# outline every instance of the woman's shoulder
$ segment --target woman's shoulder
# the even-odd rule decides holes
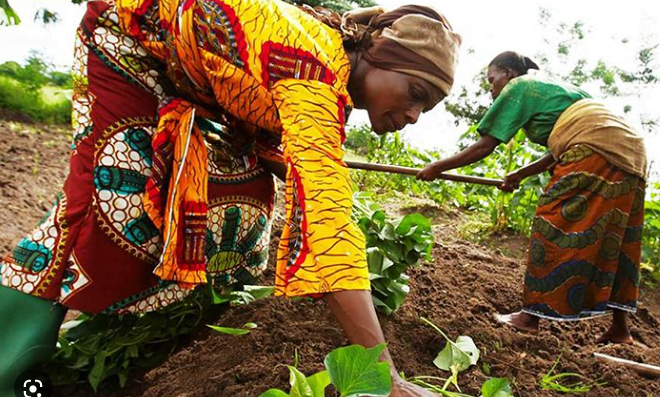
[[[572,97],[574,96],[588,98],[592,97],[588,93],[572,83],[553,77],[541,72],[537,72],[531,74],[525,75],[512,79],[508,85],[512,85],[511,88],[520,90],[525,89],[537,93],[543,93],[555,95],[567,95]]]
[[[228,0],[236,14],[250,47],[255,54],[254,62],[258,62],[272,74],[271,78],[293,78],[305,80],[317,80],[331,84],[335,81],[346,81],[347,59],[340,33],[298,7],[279,0]],[[268,80],[268,73],[261,73]]]

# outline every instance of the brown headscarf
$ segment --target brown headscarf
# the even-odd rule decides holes
[[[438,88],[444,95],[448,95],[454,82],[454,72],[457,60],[458,50],[461,40],[459,35],[455,33],[446,18],[431,8],[422,6],[408,5],[396,9],[390,12],[381,14],[371,19],[368,27],[373,30],[372,37],[373,45],[363,53],[364,59],[376,67],[410,74],[424,79]]]
[[[340,18],[332,11],[321,8],[302,7],[303,9],[326,24],[342,33],[345,48],[358,50],[364,59],[375,67],[401,72],[423,78],[440,90],[444,95],[448,95],[453,84],[453,79],[461,38],[453,29],[445,17],[430,7],[414,5],[406,5],[386,13],[381,7],[360,8],[347,12]]]

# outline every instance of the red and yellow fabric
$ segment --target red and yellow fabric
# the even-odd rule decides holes
[[[350,175],[342,159],[343,123],[345,103],[340,100],[335,104],[328,103],[326,98],[336,98],[342,96],[331,87],[320,82],[300,82],[288,80],[278,82],[274,87],[274,98],[281,115],[281,122],[287,133],[283,135],[282,143],[288,171],[286,186],[288,221],[283,232],[278,252],[276,290],[278,294],[292,296],[327,293],[332,291],[370,288],[368,277],[364,239],[362,232],[351,220],[352,194]]]
[[[346,88],[350,66],[338,34],[292,6],[276,1],[151,1],[90,2],[78,32],[74,65],[74,138],[69,175],[51,213],[0,262],[0,284],[86,312],[141,312],[154,310],[185,298],[194,286],[206,281],[220,287],[253,283],[266,266],[274,190],[272,177],[261,164],[258,155],[287,163],[287,223],[278,253],[277,294],[314,295],[337,290],[369,288],[363,236],[350,221],[352,191],[341,148],[345,118],[351,105]],[[249,31],[241,22],[250,20]]]
[[[282,137],[283,158],[288,166],[286,199],[288,222],[278,254],[277,294],[294,295],[322,294],[337,290],[369,288],[363,236],[350,219],[352,196],[350,178],[342,160],[345,118],[351,107],[347,86],[350,68],[339,34],[297,8],[279,1],[239,1],[119,0],[118,5],[120,23],[124,30],[139,38],[142,44],[166,65],[168,75],[178,90],[195,99],[200,106],[219,110],[229,117],[266,130]],[[200,241],[186,236],[185,222],[177,221],[176,216],[165,216],[163,232],[167,238],[161,262],[155,273],[164,279],[193,284],[205,281],[202,264],[180,257],[189,250],[187,241]],[[191,217],[203,217],[204,193],[187,183],[186,179],[175,180],[172,174],[170,185],[181,191],[194,191],[186,202],[194,202],[199,211]],[[185,135],[187,127],[186,120],[162,111],[157,134],[173,129]],[[194,164],[187,159],[174,157],[195,175],[201,175],[202,159]],[[159,219],[163,213],[147,208],[152,219]],[[175,204],[172,197],[165,206],[171,215],[179,210],[167,207]],[[191,129],[192,142],[200,141],[199,133]],[[265,151],[273,159],[280,158],[272,151]],[[166,29],[166,34],[158,33],[154,26]],[[180,145],[175,144],[175,153],[183,153]],[[149,14],[157,3],[157,15]],[[250,29],[243,26],[242,21],[250,21]]]
[[[118,7],[121,24],[124,30],[141,39],[141,43],[167,66],[168,74],[177,87],[206,106],[219,108],[229,116],[280,135],[288,168],[287,181],[287,215],[289,221],[279,248],[277,278],[278,294],[295,295],[318,294],[337,290],[369,288],[363,236],[350,219],[352,200],[351,186],[341,147],[346,114],[351,105],[347,90],[349,66],[340,35],[297,8],[279,1],[195,1],[158,0],[158,21],[144,22],[154,1],[119,0]],[[184,270],[181,256],[188,249],[176,250],[185,231],[184,224],[171,217],[165,218],[164,229],[167,238],[162,260],[155,273],[163,278],[192,284],[204,281],[203,266],[193,264],[196,271]],[[164,120],[178,120],[168,128],[186,131],[185,120],[162,113],[158,133],[166,129]],[[185,180],[173,181],[181,191],[190,191]],[[166,28],[167,34],[158,36],[152,28],[155,24]],[[242,21],[251,21],[249,31],[242,25]],[[188,168],[198,174],[194,164],[186,164]],[[153,220],[161,215],[150,212]],[[204,198],[199,191],[194,198]],[[193,130],[192,137],[200,135]]]

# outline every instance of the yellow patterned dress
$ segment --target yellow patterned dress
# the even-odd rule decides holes
[[[195,285],[207,282],[230,284],[253,282],[267,261],[270,220],[274,194],[272,176],[261,166],[261,157],[286,163],[286,223],[278,250],[275,293],[290,296],[316,296],[333,291],[369,289],[364,239],[359,229],[351,222],[352,190],[349,173],[342,159],[345,120],[353,105],[346,89],[351,68],[338,33],[295,7],[276,0],[120,0],[91,2],[78,30],[74,69],[74,139],[70,173],[52,213],[2,261],[1,284],[78,309],[93,312],[136,312],[156,309],[185,297]]]

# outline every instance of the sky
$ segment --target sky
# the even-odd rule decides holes
[[[438,1],[422,0],[378,0],[387,9],[414,2],[432,6],[444,14],[463,39],[455,83],[455,92],[465,85],[497,54],[506,50],[514,50],[532,57],[542,48],[549,48],[544,39],[553,38],[554,28],[558,22],[572,23],[578,20],[583,21],[587,39],[571,53],[586,58],[592,65],[602,59],[610,64],[625,68],[630,65],[640,44],[660,43],[660,0],[628,0],[624,2],[585,0],[502,0],[495,1],[471,0]],[[12,27],[0,26],[0,63],[9,60],[21,61],[27,57],[30,50],[38,50],[49,60],[61,69],[70,67],[75,29],[84,11],[85,5],[77,6],[66,0],[14,0],[10,2],[22,19],[21,25]],[[406,127],[402,132],[405,139],[416,147],[438,148],[448,153],[454,152],[457,139],[467,126],[455,126],[441,103],[432,111],[422,115],[417,123]],[[639,113],[660,117],[660,109],[656,108],[660,100],[660,84],[653,89],[632,93],[624,99],[604,99],[616,110],[621,110],[624,104],[633,104],[633,111],[627,117],[632,124],[642,130],[639,120]],[[57,12],[60,18],[58,23],[45,26],[32,20],[36,11],[45,6]],[[660,131],[654,135],[646,134],[649,157],[660,166]],[[548,28],[539,24],[540,8],[547,9],[552,18]],[[357,111],[351,117],[350,124],[367,123],[366,112]]]

